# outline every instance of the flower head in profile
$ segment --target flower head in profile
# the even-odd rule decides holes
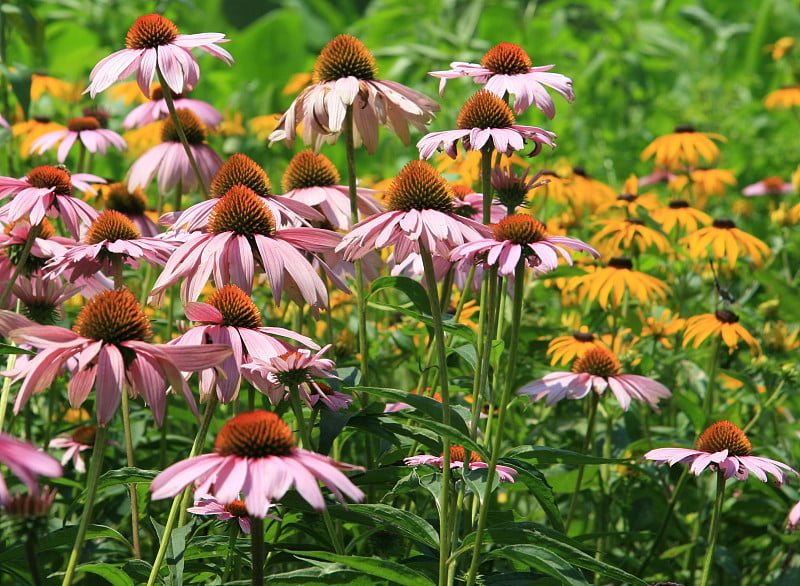
[[[123,120],[122,128],[127,129],[140,128],[152,123],[169,117],[169,111],[164,94],[164,88],[159,84],[154,84],[150,91],[150,100],[134,108]],[[187,109],[193,112],[206,127],[212,129],[218,126],[223,120],[223,114],[210,104],[203,101],[185,97],[185,93],[171,93],[175,109]]]
[[[93,449],[94,444],[97,431],[96,427],[89,425],[85,425],[79,427],[67,436],[54,438],[49,443],[50,448],[65,449],[61,462],[62,466],[71,460],[76,471],[83,474],[86,470],[86,466],[81,456],[81,452]]]
[[[495,199],[507,209],[509,214],[514,212],[518,207],[526,205],[529,192],[538,187],[543,187],[549,183],[549,179],[544,177],[544,173],[540,171],[528,178],[529,169],[527,166],[521,174],[517,174],[510,164],[505,166],[495,166],[491,172],[491,183],[494,190]]]
[[[700,229],[685,237],[680,241],[687,244],[689,255],[695,258],[704,258],[709,256],[709,247],[712,258],[720,260],[726,259],[728,268],[733,268],[739,256],[748,255],[756,267],[763,266],[765,259],[771,255],[771,250],[766,243],[754,236],[737,228],[733,220],[726,218],[719,218],[714,220],[710,226]]]
[[[800,524],[800,502],[797,502],[792,508],[789,513],[787,523],[786,530],[796,530]]]
[[[573,331],[571,334],[554,338],[548,343],[547,354],[551,356],[551,365],[559,364],[564,365],[569,364],[572,360],[581,356],[589,349],[598,347],[603,348],[607,347],[600,337],[588,331],[587,326],[581,326],[580,331]]]
[[[611,256],[633,250],[641,253],[654,249],[661,255],[671,250],[671,245],[665,235],[658,230],[647,225],[643,219],[636,217],[629,217],[622,220],[601,220],[596,223],[600,230],[594,234],[591,241],[603,254]]]
[[[685,348],[691,343],[693,348],[697,348],[709,337],[720,337],[732,353],[737,347],[742,340],[750,347],[751,353],[758,354],[761,350],[759,342],[747,330],[739,321],[739,315],[727,309],[721,309],[712,314],[705,314],[691,317],[686,320],[683,342]]]
[[[253,411],[240,414],[229,420],[217,435],[214,452],[187,459],[172,465],[159,474],[151,483],[152,499],[159,499],[175,496],[190,484],[194,484],[196,495],[212,494],[223,505],[243,499],[249,516],[264,518],[274,501],[281,498],[292,485],[313,508],[321,512],[325,507],[325,500],[319,486],[320,480],[344,505],[344,495],[359,503],[365,496],[341,471],[364,470],[357,466],[338,462],[326,456],[295,447],[291,430],[276,413],[263,411]]]
[[[439,89],[441,95],[448,79],[467,76],[473,77],[476,83],[484,84],[486,90],[501,98],[510,95],[514,97],[514,109],[517,114],[521,114],[532,104],[552,120],[555,114],[555,106],[552,98],[545,87],[550,88],[570,102],[574,101],[574,96],[571,79],[561,74],[549,72],[555,65],[534,66],[526,51],[516,44],[503,42],[490,49],[483,57],[480,64],[461,62],[452,62],[450,70],[429,72],[433,76],[441,79]]]
[[[693,170],[699,168],[701,158],[708,164],[714,164],[719,156],[719,149],[714,141],[725,141],[725,138],[718,134],[699,132],[689,125],[677,127],[673,133],[656,138],[643,151],[641,157],[643,161],[653,158],[656,166],[673,170],[682,169]]]
[[[20,313],[36,323],[47,325],[52,325],[64,317],[62,306],[65,301],[80,293],[86,297],[91,297],[91,291],[86,287],[64,283],[60,278],[34,277],[19,277],[14,284],[12,291],[21,304]]]
[[[99,153],[105,155],[110,146],[122,152],[127,149],[126,141],[117,133],[106,128],[102,128],[97,118],[90,116],[69,119],[66,130],[59,130],[42,135],[31,144],[31,153],[40,155],[58,145],[57,157],[58,163],[64,163],[70,150],[75,143],[79,142],[85,150],[92,154]]]
[[[466,242],[491,235],[490,229],[475,221],[455,214],[454,196],[448,182],[428,163],[421,161],[412,161],[405,166],[387,189],[384,200],[387,211],[372,216],[358,223],[343,238],[336,250],[343,252],[346,261],[364,257],[370,250],[394,246],[394,260],[400,263],[413,253],[419,253],[422,245],[428,251],[446,258],[454,247]]]
[[[457,129],[431,133],[420,139],[416,145],[420,152],[420,159],[428,159],[439,150],[443,150],[449,157],[457,158],[457,144],[460,140],[465,150],[480,150],[488,146],[500,153],[509,155],[524,148],[526,139],[535,142],[530,157],[540,153],[543,144],[554,148],[556,134],[538,127],[517,125],[514,115],[510,108],[503,100],[487,90],[480,90],[465,103],[460,112],[456,121]]]
[[[677,227],[691,233],[697,231],[700,226],[706,226],[712,222],[712,217],[700,210],[690,206],[688,202],[684,200],[672,200],[666,207],[662,207],[651,211],[650,215],[653,220],[661,225],[662,231],[667,234],[672,233]]]
[[[768,195],[782,195],[794,191],[794,184],[790,181],[784,181],[783,178],[776,176],[769,176],[753,184],[748,185],[742,189],[742,195],[750,197]]]
[[[410,144],[409,124],[422,133],[439,109],[438,104],[423,94],[396,82],[377,79],[377,66],[371,53],[359,40],[350,35],[339,35],[330,41],[322,50],[314,66],[313,83],[302,91],[279,121],[277,127],[269,136],[270,145],[284,139],[289,147],[293,146],[298,124],[302,124],[304,142],[318,153],[323,143],[334,144],[342,132],[348,108],[352,110],[355,147],[364,144],[368,153],[374,153],[378,145],[378,128],[383,126],[396,134],[406,146]]]
[[[513,214],[504,218],[493,226],[494,238],[477,240],[463,244],[453,249],[450,255],[450,260],[471,263],[481,260],[487,265],[497,265],[499,274],[504,276],[513,275],[520,259],[537,274],[543,274],[556,269],[559,262],[559,255],[571,265],[572,259],[567,249],[587,252],[596,258],[600,256],[594,248],[578,240],[562,236],[549,236],[543,224],[528,214]]]
[[[193,411],[197,414],[195,399],[181,373],[212,367],[230,354],[228,346],[206,345],[180,348],[148,342],[152,334],[150,322],[135,296],[125,288],[101,293],[89,300],[77,316],[74,331],[56,326],[43,326],[7,311],[0,311],[0,332],[15,342],[28,344],[41,350],[35,357],[3,373],[14,381],[23,380],[15,401],[14,412],[18,413],[32,395],[47,389],[65,365],[72,371],[67,390],[72,408],[80,406],[94,387],[98,423],[105,426],[110,422],[121,400],[121,394],[129,389],[133,396],[143,395],[159,425],[163,418],[168,386],[181,391]]]
[[[139,17],[130,28],[125,39],[126,48],[109,55],[97,63],[90,74],[90,84],[84,93],[89,93],[92,99],[114,83],[136,73],[138,86],[144,96],[149,96],[151,85],[159,70],[169,89],[179,94],[194,87],[199,79],[199,66],[190,49],[198,48],[231,65],[234,59],[227,51],[216,44],[230,41],[222,33],[179,34],[177,27],[168,19],[158,14],[148,14]]]
[[[63,473],[61,464],[53,457],[39,450],[31,444],[0,431],[0,462],[10,469],[12,473],[25,483],[30,494],[35,495],[39,494],[37,476],[60,477]],[[0,505],[4,505],[10,500],[11,496],[4,478],[0,474]]]
[[[35,230],[26,216],[2,226],[0,236],[0,272],[8,272],[10,276],[23,260],[23,252],[28,244],[29,238],[33,238],[27,258],[19,269],[21,275],[28,276],[41,274],[41,270],[50,258],[74,245],[75,241],[70,238],[57,236],[52,223],[45,217]]]
[[[615,308],[619,306],[626,294],[644,304],[656,300],[664,300],[669,290],[666,283],[648,274],[633,270],[633,264],[630,258],[624,257],[614,257],[609,260],[606,267],[597,269],[581,276],[572,278],[567,285],[566,290],[576,290],[581,294],[586,294],[591,300],[597,300],[601,307],[606,308],[610,305]]]
[[[217,517],[221,521],[228,521],[237,520],[242,533],[251,534],[251,526],[250,517],[245,503],[241,500],[234,500],[226,504],[222,504],[212,495],[197,496],[193,507],[187,508],[187,511],[196,515],[211,516]],[[268,513],[265,517],[281,520],[280,518]]]
[[[690,463],[690,471],[698,477],[706,469],[721,472],[726,479],[734,477],[738,480],[747,480],[750,472],[763,482],[768,482],[767,474],[773,476],[779,486],[787,481],[787,472],[798,475],[797,471],[785,464],[768,458],[753,456],[751,442],[739,427],[727,420],[722,420],[711,425],[698,438],[695,449],[681,448],[659,448],[648,451],[643,458],[659,464],[667,463],[672,466],[678,463]]]
[[[404,463],[409,466],[426,465],[433,465],[442,468],[444,461],[443,455],[438,456],[428,455],[418,455],[404,458]],[[450,446],[450,468],[453,469],[459,468],[463,469],[465,465],[466,451],[462,446]],[[513,483],[518,472],[512,467],[501,465],[497,465],[496,470],[500,482],[509,482]],[[482,461],[478,454],[474,452],[470,452],[468,466],[469,470],[488,469],[488,464]]]

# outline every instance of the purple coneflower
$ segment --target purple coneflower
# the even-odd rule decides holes
[[[153,237],[162,233],[162,229],[147,215],[149,202],[147,197],[143,192],[141,188],[137,188],[132,191],[128,190],[127,184],[119,182],[105,186],[100,190],[105,208],[122,213],[130,219],[142,235],[146,237]]]
[[[793,182],[785,182],[781,177],[771,176],[763,179],[753,184],[747,186],[742,189],[742,195],[750,197],[754,196],[773,195],[780,195],[793,192],[794,190]]]
[[[39,494],[36,476],[60,477],[63,473],[62,467],[56,459],[31,445],[3,432],[0,432],[0,462],[4,464],[21,480],[26,484],[30,493],[34,495]],[[11,497],[4,479],[0,474],[0,505],[4,505]]]
[[[412,466],[427,464],[442,467],[444,459],[443,456],[423,455],[419,455],[405,458],[403,462],[407,465]],[[460,446],[450,446],[450,468],[464,468],[465,453],[465,449]],[[497,465],[496,470],[498,477],[501,482],[515,482],[514,476],[518,473],[516,469],[503,465]],[[469,470],[484,469],[488,469],[488,464],[482,461],[477,453],[470,452]]]
[[[59,163],[64,163],[71,148],[76,142],[80,142],[87,151],[93,154],[98,152],[105,155],[109,147],[113,147],[120,151],[127,150],[127,143],[120,135],[113,131],[102,127],[97,118],[90,116],[69,119],[66,130],[60,130],[44,134],[35,140],[31,146],[31,154],[40,155],[59,144],[57,152],[57,159]]]
[[[58,437],[51,440],[48,447],[66,450],[62,456],[61,462],[62,466],[71,460],[76,471],[83,474],[86,470],[86,466],[81,456],[81,452],[89,450],[93,448],[97,432],[97,428],[89,425],[79,427],[66,437]]]
[[[196,498],[194,506],[187,508],[188,512],[198,515],[209,516],[215,516],[221,521],[228,521],[236,519],[242,532],[246,534],[251,534],[251,523],[246,504],[241,500],[234,500],[226,504],[222,504],[213,495],[203,495]],[[280,518],[270,514],[264,516],[281,521]]]
[[[167,118],[170,114],[164,95],[162,86],[155,83],[150,92],[150,101],[136,107],[123,119],[122,128],[127,129],[139,128],[151,123]],[[172,93],[173,102],[175,109],[187,109],[193,112],[205,126],[212,129],[221,123],[224,115],[211,105],[203,101],[184,97],[184,94]]]

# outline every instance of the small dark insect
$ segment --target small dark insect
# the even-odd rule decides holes
[[[711,259],[709,259],[709,264],[713,275],[715,288],[719,295],[721,299],[730,303],[734,303],[736,301],[736,297],[730,293],[728,289],[722,287],[719,281],[714,265],[714,261]]]

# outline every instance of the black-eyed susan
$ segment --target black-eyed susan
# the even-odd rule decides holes
[[[782,202],[778,207],[770,212],[770,218],[773,223],[779,226],[786,227],[796,225],[800,219],[800,203],[790,208],[789,208]]]
[[[664,300],[669,290],[666,283],[650,275],[634,270],[631,259],[623,257],[615,257],[610,259],[606,267],[596,269],[584,275],[570,279],[567,285],[567,289],[577,289],[579,293],[588,296],[592,301],[596,300],[605,310],[610,305],[615,308],[619,306],[626,294],[642,303],[649,303],[656,300]]]
[[[764,105],[768,110],[779,109],[788,109],[800,106],[800,85],[793,85],[774,90],[765,96],[764,101]]]
[[[727,141],[722,135],[696,131],[692,126],[686,125],[677,127],[673,133],[656,138],[643,151],[641,157],[643,161],[654,157],[654,161],[657,166],[672,169],[695,169],[699,167],[701,157],[707,164],[713,164],[719,156],[719,149],[714,141]]]
[[[792,37],[781,37],[776,42],[764,46],[764,52],[771,54],[773,60],[780,60],[792,51],[796,45],[796,40]]]
[[[579,331],[574,331],[570,334],[553,338],[548,345],[547,354],[551,356],[551,365],[559,364],[564,365],[568,364],[585,353],[589,349],[597,347],[606,348],[606,345],[599,336],[590,332],[587,326],[581,326]]]
[[[635,174],[631,174],[624,184],[621,192],[617,195],[616,199],[606,202],[597,207],[596,213],[601,214],[612,214],[615,212],[624,212],[625,216],[630,217],[638,216],[644,210],[649,212],[662,206],[655,194],[651,193],[639,194],[639,181]]]
[[[712,257],[719,260],[726,259],[729,268],[733,268],[738,257],[748,255],[757,267],[763,266],[765,260],[771,253],[769,246],[759,239],[737,228],[734,221],[730,219],[715,219],[711,226],[696,231],[680,240],[688,246],[689,255],[696,258],[706,258],[709,254],[710,247]]]
[[[657,230],[646,225],[641,218],[632,217],[622,220],[604,220],[597,223],[601,228],[590,241],[604,255],[611,256],[635,249],[642,253],[654,247],[661,255],[671,250],[671,246],[666,236]]]
[[[639,317],[642,323],[642,327],[640,335],[643,338],[650,336],[660,343],[666,349],[671,350],[673,346],[670,339],[680,332],[684,330],[687,321],[677,314],[668,309],[663,309],[659,315],[653,315],[645,316],[643,312],[639,309]]]
[[[651,218],[660,224],[663,231],[668,234],[672,233],[676,226],[681,229],[691,232],[696,231],[699,226],[706,226],[712,222],[712,217],[702,211],[690,206],[688,202],[684,200],[673,200],[665,207],[660,208],[651,212]]]
[[[759,354],[761,349],[759,343],[739,321],[739,316],[730,310],[720,309],[715,312],[687,318],[683,342],[683,346],[687,347],[691,344],[693,348],[698,348],[708,337],[718,337],[727,345],[731,353],[737,348],[740,342],[744,341],[750,348],[752,354]]]
[[[573,208],[580,209],[584,207],[594,212],[600,206],[615,199],[617,195],[616,190],[609,185],[592,177],[582,166],[574,166],[572,170],[571,178],[570,202]]]
[[[47,75],[34,73],[31,77],[30,95],[32,101],[39,101],[44,94],[49,95],[60,102],[77,103],[81,101],[82,83],[69,82],[53,77]]]
[[[689,177],[698,207],[703,207],[709,196],[714,195],[720,196],[725,195],[729,188],[736,185],[736,179],[732,171],[728,169],[699,169],[690,173]]]

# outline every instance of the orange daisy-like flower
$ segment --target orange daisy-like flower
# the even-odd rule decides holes
[[[692,232],[696,231],[700,225],[704,226],[710,224],[712,220],[711,216],[699,210],[689,206],[689,203],[684,200],[673,200],[665,207],[660,208],[651,212],[651,218],[660,224],[664,233],[670,234],[677,227]]]
[[[733,187],[737,184],[736,179],[732,171],[727,169],[699,169],[692,172],[689,176],[692,186],[695,195],[700,202],[705,202],[710,195],[716,195],[720,196],[725,195],[729,187]]]
[[[588,350],[596,347],[603,348],[607,348],[606,344],[602,341],[600,337],[588,331],[588,327],[582,325],[579,331],[573,331],[570,335],[560,336],[552,339],[548,345],[547,354],[551,356],[551,365],[566,365],[571,363],[575,359],[580,357]]]
[[[640,208],[649,212],[658,208],[662,205],[654,193],[638,194],[638,179],[635,174],[631,174],[623,186],[622,190],[615,199],[602,204],[597,208],[596,213],[603,214],[616,211],[624,211],[626,216],[633,217],[640,215]]]
[[[668,309],[664,309],[658,317],[650,315],[646,317],[640,309],[639,312],[639,317],[642,323],[641,337],[650,336],[654,337],[665,348],[669,350],[673,347],[669,338],[684,330],[687,321]]]
[[[568,290],[577,289],[579,294],[588,296],[592,301],[597,300],[603,309],[607,309],[610,303],[614,308],[618,307],[626,293],[641,303],[647,303],[657,300],[664,300],[669,290],[667,284],[656,278],[641,272],[633,270],[632,261],[628,258],[616,257],[610,259],[607,267],[597,269],[585,275],[571,279],[566,286]]]
[[[800,85],[793,85],[770,92],[764,99],[764,105],[768,110],[779,109],[788,109],[800,106]]]
[[[592,237],[591,242],[602,253],[608,256],[635,248],[642,253],[654,246],[662,255],[671,249],[668,239],[661,232],[649,227],[639,218],[632,217],[621,221],[615,220],[608,220],[597,222],[603,228]]]
[[[30,95],[33,101],[38,101],[45,93],[60,101],[71,103],[76,103],[80,101],[83,87],[81,83],[72,83],[46,75],[33,73],[31,77]]]
[[[757,267],[763,266],[765,258],[769,257],[771,253],[769,246],[759,239],[737,228],[731,219],[715,219],[711,226],[699,230],[680,240],[688,246],[689,255],[698,258],[704,258],[708,256],[708,248],[711,247],[712,256],[717,259],[727,259],[728,268],[733,268],[739,256],[748,255]]]
[[[782,37],[774,43],[769,44],[764,47],[765,52],[771,53],[773,60],[780,60],[793,50],[796,44],[795,38],[789,37]]]
[[[700,157],[710,164],[715,162],[719,155],[719,149],[714,140],[725,142],[725,138],[718,134],[698,132],[691,126],[678,126],[674,133],[659,137],[654,140],[646,147],[641,156],[643,161],[654,157],[654,161],[657,166],[672,169],[696,169],[699,165]]]
[[[731,311],[725,309],[721,309],[712,314],[705,314],[688,318],[686,323],[683,346],[687,347],[691,342],[693,348],[697,348],[707,339],[712,336],[721,338],[728,347],[731,354],[742,340],[749,346],[752,354],[759,354],[761,350],[759,342],[740,324],[738,315]]]
[[[570,202],[573,207],[579,210],[586,208],[592,211],[596,210],[600,205],[616,198],[617,193],[612,187],[592,177],[582,167],[576,166],[572,169],[570,197]],[[576,211],[576,215],[580,215],[580,213]]]

